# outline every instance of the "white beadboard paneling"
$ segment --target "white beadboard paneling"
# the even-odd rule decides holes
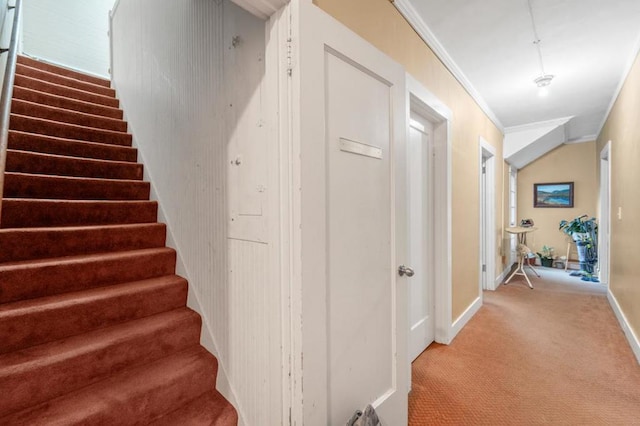
[[[232,393],[243,424],[251,425],[283,425],[282,370],[282,328],[280,283],[272,278],[274,245],[264,230],[269,217],[268,206],[273,205],[265,180],[269,172],[267,138],[263,130],[268,111],[263,98],[265,67],[265,23],[229,1],[158,2],[153,0],[120,0],[112,19],[112,51],[113,81],[145,167],[145,175],[151,180],[170,233],[170,242],[179,252],[183,271],[190,284],[190,298],[203,317],[203,343],[218,356],[222,377],[229,379],[219,387]]]
[[[25,0],[23,4],[22,45],[23,53],[46,61],[92,74],[108,78],[109,72],[109,12],[114,4],[114,0],[56,0]]]

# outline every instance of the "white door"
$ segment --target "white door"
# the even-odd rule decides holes
[[[480,184],[480,260],[480,291],[488,288],[487,284],[487,273],[486,269],[487,263],[487,221],[488,217],[487,212],[487,157],[483,156],[481,157]]]
[[[495,242],[495,150],[484,138],[480,137],[479,140],[480,149],[479,158],[479,186],[480,216],[479,229],[480,233],[479,286],[479,294],[482,299],[482,290],[495,290],[495,257],[496,253]]]
[[[293,0],[291,4],[292,40],[291,98],[293,157],[299,164],[300,182],[294,184],[294,198],[299,197],[300,221],[293,231],[300,230],[301,330],[301,360],[303,421],[305,425],[344,425],[355,412],[372,403],[385,425],[401,425],[407,422],[408,365],[407,360],[407,279],[398,275],[398,267],[407,261],[406,218],[405,74],[403,68],[306,0]]]
[[[609,144],[601,151],[600,160],[600,217],[598,233],[598,247],[599,251],[598,256],[599,279],[602,283],[609,284],[609,255],[610,251],[609,244],[610,240],[609,236],[610,232],[610,179]]]
[[[432,195],[432,170],[431,159],[433,131],[431,123],[423,118],[412,114],[410,124],[408,146],[408,193],[408,212],[409,262],[415,273],[409,284],[409,360],[413,361],[435,340],[435,300],[433,276],[433,233],[432,226],[433,222]]]

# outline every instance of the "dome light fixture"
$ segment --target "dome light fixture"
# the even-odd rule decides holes
[[[535,81],[533,82],[537,85],[538,89],[538,94],[540,97],[544,97],[548,95],[549,91],[548,92],[548,87],[551,83],[551,82],[554,77],[553,75],[545,74],[533,80]]]

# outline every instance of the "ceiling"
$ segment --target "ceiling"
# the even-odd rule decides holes
[[[539,38],[545,72],[555,76],[546,97],[539,97],[537,87],[533,81],[541,72],[527,0],[395,0],[406,5],[399,8],[423,37],[420,25],[435,38],[436,52],[453,71],[479,102],[508,134],[511,127],[551,120],[574,117],[565,125],[566,141],[594,140],[640,46],[640,0],[530,0]],[[433,47],[433,40],[427,40]]]

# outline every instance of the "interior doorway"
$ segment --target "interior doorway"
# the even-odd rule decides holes
[[[451,146],[450,133],[452,114],[446,105],[424,87],[419,81],[407,73],[407,115],[406,130],[408,143],[415,142],[414,149],[420,149],[420,156],[411,155],[407,146],[408,158],[419,172],[420,187],[407,185],[400,189],[407,192],[406,219],[410,223],[411,198],[417,203],[421,197],[420,207],[425,214],[420,214],[421,231],[411,233],[410,224],[407,229],[407,251],[416,253],[411,248],[412,237],[416,244],[425,244],[422,257],[425,266],[415,270],[416,276],[407,284],[411,286],[419,286],[420,290],[408,288],[408,298],[413,290],[431,297],[432,302],[419,296],[420,300],[414,306],[423,309],[432,308],[430,315],[432,319],[424,320],[425,328],[415,327],[415,341],[421,343],[412,343],[411,329],[426,316],[411,311],[413,302],[410,298],[406,314],[410,323],[409,327],[407,361],[408,366],[432,341],[448,345],[456,334],[451,319],[452,290],[451,285]],[[407,179],[416,180],[408,176],[412,172],[406,167]],[[412,190],[420,196],[409,195]],[[418,216],[414,215],[414,220],[418,222]],[[430,334],[429,327],[433,332],[432,338]]]
[[[479,251],[480,255],[479,263],[480,277],[480,295],[482,290],[495,290],[495,256],[496,252],[495,247],[495,150],[484,138],[480,137],[479,174],[479,196],[480,218],[479,230],[480,232],[480,247]]]
[[[600,282],[608,286],[609,282],[609,274],[610,232],[610,214],[611,210],[610,193],[610,178],[611,174],[610,153],[610,146],[611,142],[609,141],[602,150],[600,154],[600,198],[599,202],[600,206],[600,220],[598,232],[598,260],[599,278]]]
[[[435,294],[433,274],[434,269],[433,262],[433,140],[433,125],[427,118],[412,110],[410,116],[409,136],[407,147],[408,154],[407,163],[407,186],[409,253],[409,263],[413,268],[416,275],[409,284],[408,292],[409,298],[409,361],[415,360],[435,339]]]

